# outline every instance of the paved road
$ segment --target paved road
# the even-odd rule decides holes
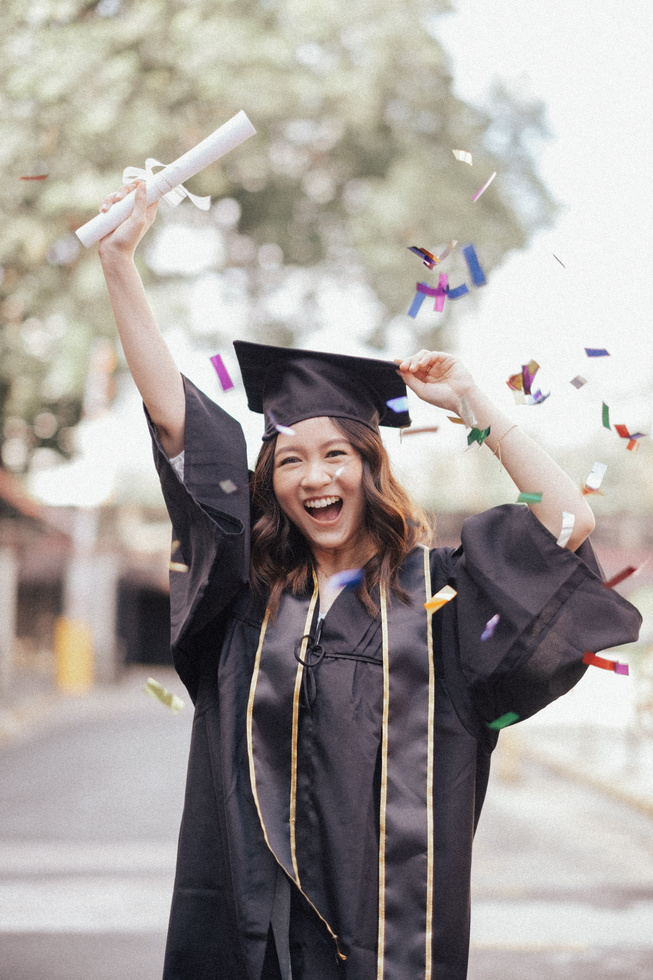
[[[57,723],[0,751],[0,980],[158,980],[160,976],[190,724],[189,709],[176,716],[141,692],[143,677],[135,676],[119,690],[93,698],[61,716]],[[517,779],[500,779],[501,764],[494,778],[477,842],[474,878],[473,946],[469,980],[653,980],[653,822],[590,791],[553,778],[544,770],[517,766]],[[162,683],[184,694],[172,675],[158,668],[154,672]]]

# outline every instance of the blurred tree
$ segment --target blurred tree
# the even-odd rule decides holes
[[[125,165],[141,165],[148,154],[169,162],[243,107],[257,128],[259,135],[193,180],[191,189],[201,194],[230,195],[236,202],[226,238],[231,262],[243,267],[255,291],[260,267],[318,267],[364,278],[384,306],[384,322],[408,308],[415,281],[427,272],[405,247],[414,244],[432,249],[452,238],[475,242],[486,271],[492,269],[509,250],[522,247],[531,233],[551,218],[554,206],[533,167],[532,139],[546,135],[542,105],[522,103],[499,89],[485,112],[455,97],[448,59],[437,40],[437,18],[449,8],[446,0],[363,0],[53,0],[4,0],[0,12],[0,165],[2,169],[0,263],[1,412],[7,440],[22,418],[24,446],[66,449],[66,435],[81,403],[88,353],[95,336],[113,333],[98,261],[81,247],[72,232],[94,213],[101,198],[117,185]],[[265,336],[292,343],[292,324],[267,324]],[[470,198],[494,169],[501,175],[475,205]],[[452,147],[473,151],[474,168],[454,160]],[[459,259],[450,267],[452,285],[466,277]],[[23,468],[17,442],[4,464]],[[418,319],[415,340],[429,343],[429,329]],[[46,412],[57,422],[40,428],[33,423]],[[384,325],[371,340],[382,347]],[[212,216],[186,219],[213,222]]]

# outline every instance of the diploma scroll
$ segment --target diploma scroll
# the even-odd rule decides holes
[[[148,206],[153,203],[242,143],[256,132],[245,112],[242,110],[193,148],[184,154],[180,158],[146,180]],[[87,248],[94,244],[117,228],[120,223],[127,218],[133,209],[135,192],[131,192],[128,196],[117,202],[107,211],[99,214],[78,229],[75,234]]]

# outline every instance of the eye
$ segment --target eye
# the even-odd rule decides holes
[[[342,449],[332,449],[327,453],[327,457],[335,457],[345,455],[347,455],[346,451]]]
[[[298,462],[299,458],[295,456],[290,456],[277,460],[276,464],[278,468],[290,463]]]

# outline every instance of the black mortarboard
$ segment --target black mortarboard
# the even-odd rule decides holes
[[[393,362],[317,351],[278,347],[235,340],[234,345],[239,363],[250,410],[265,415],[265,441],[277,434],[276,425],[290,426],[304,419],[323,416],[354,419],[375,430],[381,425],[396,427],[410,426],[411,421],[404,402],[394,405],[405,410],[395,411],[387,403],[406,398],[406,388]]]

